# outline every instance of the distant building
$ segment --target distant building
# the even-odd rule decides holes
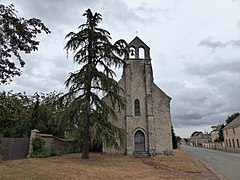
[[[190,139],[184,138],[185,139],[182,138],[180,142],[180,144],[185,145],[189,145]]]
[[[215,140],[219,138],[219,132],[221,128],[221,125],[216,125],[218,126],[214,126],[210,127],[212,128],[211,134],[210,132],[211,136],[211,142],[215,142]]]
[[[126,106],[119,111],[121,112],[116,112],[117,116],[115,117],[109,117],[109,121],[116,126],[125,130],[127,134],[125,143],[123,148],[118,150],[111,147],[107,147],[103,144],[103,152],[110,153],[119,153],[132,155],[143,154],[155,155],[156,154],[171,154],[172,152],[171,116],[170,115],[170,104],[171,98],[167,95],[154,83],[150,54],[150,49],[140,38],[136,37],[128,44],[129,54],[125,57],[126,65],[123,71],[122,77],[117,84],[125,91],[121,94],[126,100]],[[110,99],[105,98],[105,100],[110,106]]]
[[[239,116],[236,118],[224,128],[223,129],[224,140],[226,148],[227,151],[238,152],[240,152],[240,116]]]
[[[190,141],[190,145],[199,147],[203,147],[202,146],[203,143],[207,143],[210,142],[211,138],[211,134],[205,133],[207,134],[205,134],[201,132],[199,132],[195,133],[192,137],[191,135]]]

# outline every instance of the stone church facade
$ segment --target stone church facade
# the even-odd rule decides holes
[[[103,152],[108,153],[119,153],[132,155],[140,153],[145,153],[150,155],[161,154],[171,154],[172,152],[171,116],[170,115],[170,104],[171,98],[164,93],[153,81],[153,74],[150,55],[150,49],[140,38],[136,37],[129,43],[129,55],[125,57],[127,65],[123,71],[122,77],[118,83],[120,87],[124,89],[123,95],[126,100],[126,104],[124,108],[119,111],[116,111],[117,116],[114,118],[110,117],[109,121],[115,125],[125,130],[127,134],[126,135],[125,143],[122,149],[118,150],[103,145]]]

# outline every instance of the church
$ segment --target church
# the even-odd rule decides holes
[[[150,55],[150,49],[139,37],[135,37],[128,45],[128,50],[129,54],[125,57],[126,67],[124,68],[122,76],[118,83],[118,84],[124,91],[122,95],[125,97],[126,101],[125,107],[116,112],[117,117],[110,117],[109,121],[116,126],[125,130],[126,132],[126,136],[124,146],[119,150],[109,147],[103,146],[103,152],[108,153],[118,153],[130,155],[144,154],[151,155],[163,154],[165,155],[172,154],[172,144],[171,123],[170,104],[171,98],[162,91],[153,81],[153,74]]]

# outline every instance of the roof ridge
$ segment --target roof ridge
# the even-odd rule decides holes
[[[238,116],[230,123],[224,128],[222,129],[228,129],[238,127],[240,126],[240,115]]]

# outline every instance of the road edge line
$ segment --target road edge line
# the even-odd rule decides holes
[[[181,148],[182,151],[191,157],[193,157],[193,161],[194,159],[195,158],[201,162],[204,166],[215,174],[219,179],[223,180],[227,180],[227,178],[219,172],[215,170],[211,167],[212,166],[207,163],[201,160],[201,159],[194,155],[189,153],[190,152],[187,152],[182,149]]]

